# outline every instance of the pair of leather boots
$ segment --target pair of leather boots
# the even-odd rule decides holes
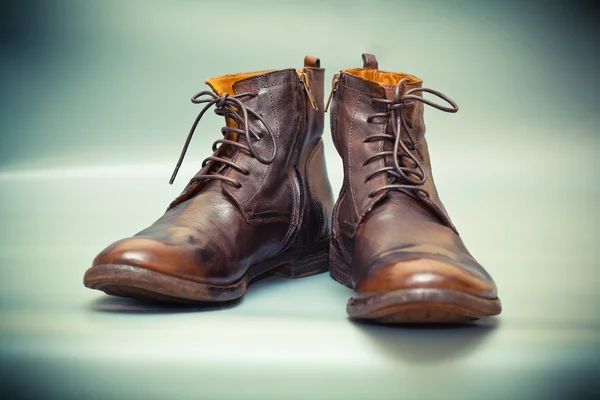
[[[177,173],[198,122],[209,108],[226,120],[222,138],[213,142],[213,153],[162,217],[134,236],[116,242],[100,253],[84,276],[84,285],[113,295],[147,300],[190,303],[231,301],[242,296],[251,280],[266,273],[296,279],[330,270],[331,278],[354,290],[346,308],[350,317],[386,323],[426,322],[441,323],[467,322],[500,313],[501,306],[493,279],[468,252],[439,197],[433,181],[423,118],[425,105],[450,113],[458,111],[456,103],[441,93],[422,87],[422,80],[408,73],[380,71],[375,56],[363,53],[363,67],[343,70],[335,74],[329,99],[332,140],[343,162],[344,182],[335,205],[327,174],[322,136],[324,125],[324,72],[317,57],[306,56],[303,69],[267,70],[218,76],[205,81],[212,90],[194,94],[191,102],[205,105],[192,126],[171,182]],[[423,97],[423,92],[439,98],[437,103]]]

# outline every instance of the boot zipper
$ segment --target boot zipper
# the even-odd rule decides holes
[[[300,82],[301,82],[309,100],[311,106],[313,110],[317,111],[318,109],[317,105],[312,92],[308,83],[307,73],[301,72],[299,75]]]
[[[336,92],[339,81],[340,75],[339,73],[335,73],[333,77],[332,84],[332,89],[329,95],[325,108],[324,112],[327,112],[334,94]]]

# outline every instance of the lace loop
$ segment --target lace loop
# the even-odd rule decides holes
[[[375,118],[386,118],[387,122],[391,120],[392,134],[377,134],[368,136],[364,141],[365,143],[377,140],[394,140],[393,151],[382,151],[367,159],[364,163],[365,165],[377,158],[381,157],[392,156],[392,166],[385,166],[373,172],[365,178],[365,183],[378,174],[385,173],[393,177],[393,183],[377,188],[369,193],[369,197],[373,197],[378,193],[385,190],[396,190],[401,191],[413,197],[422,196],[429,197],[429,193],[420,187],[427,181],[427,173],[419,158],[422,162],[424,158],[419,149],[413,136],[414,123],[405,116],[404,110],[409,107],[414,107],[417,101],[445,112],[454,113],[458,111],[458,105],[451,99],[442,93],[426,88],[412,88],[402,94],[402,88],[410,80],[404,77],[396,84],[393,100],[374,98],[370,101],[374,104],[383,104],[387,106],[387,111],[375,113],[367,116],[367,122],[372,123]],[[414,93],[430,93],[451,105],[449,106],[441,105]],[[405,167],[401,162],[401,158],[409,158],[410,167]],[[400,136],[403,129],[406,134],[409,144],[405,143]],[[416,155],[411,152],[416,151]]]
[[[237,128],[227,126],[220,129],[225,138],[216,140],[212,145],[213,155],[202,161],[202,168],[210,162],[219,163],[223,166],[213,173],[198,175],[191,180],[216,179],[228,182],[239,188],[241,184],[235,180],[219,174],[228,166],[246,175],[250,173],[247,169],[235,164],[231,159],[215,154],[222,144],[240,148],[248,152],[262,164],[270,164],[275,160],[277,152],[275,137],[269,126],[261,115],[246,107],[240,99],[257,96],[253,93],[243,93],[231,96],[226,93],[219,95],[209,91],[202,91],[192,96],[191,101],[195,104],[206,104],[196,118],[189,132],[169,183],[173,183],[181,166],[198,123],[209,108],[213,106],[215,114],[231,119],[237,124]],[[256,140],[263,138],[250,129],[248,121],[249,116],[259,121],[266,129],[268,136],[272,139],[273,151],[270,157],[266,158],[260,155],[254,147],[252,137]],[[231,139],[229,134],[245,135],[247,145]]]

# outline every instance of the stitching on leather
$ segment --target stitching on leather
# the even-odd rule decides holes
[[[293,226],[295,222],[296,222],[296,226],[300,224],[300,221],[296,221],[295,221],[294,217],[295,215],[300,213],[299,212],[298,208],[296,205],[296,196],[293,179],[294,180],[293,174],[294,176],[295,171],[292,170],[292,174],[288,174],[287,180],[289,185],[292,190],[291,189],[292,201],[292,212],[290,218],[290,222]]]
[[[274,217],[272,218],[266,218],[248,219],[248,222],[256,223],[259,222],[282,222],[289,223],[289,220],[286,218],[278,217]]]
[[[273,139],[278,141],[280,135],[279,126],[277,114],[273,102],[273,100],[270,88],[278,85],[262,86],[262,81],[265,79],[262,76],[260,80],[261,82],[261,88],[268,88],[267,93],[269,99],[269,103],[271,107],[271,110],[275,119],[276,130],[276,138]],[[260,182],[255,192],[248,200],[244,202],[244,206],[248,204],[260,191],[263,185],[267,175],[270,170],[272,164],[267,165]]]
[[[351,224],[347,222],[344,221],[339,224],[340,231],[341,231],[344,233],[348,234],[348,236],[352,236],[354,233],[354,225]]]
[[[359,89],[351,87],[347,85],[346,85],[340,81],[340,86],[344,87],[344,89],[348,89],[365,96],[367,97],[371,96],[371,92],[369,91]]]
[[[353,190],[352,179],[352,140],[354,125],[355,117],[358,112],[360,103],[357,98],[355,110],[352,115],[350,127],[349,131],[348,150],[347,152],[348,156],[348,184],[350,188],[350,195],[352,200],[352,204],[354,209],[355,215],[358,216],[358,211]]]
[[[283,85],[285,84],[289,84],[295,82],[292,80],[285,80],[287,81],[283,81],[270,84],[262,86],[261,84],[260,89],[267,88],[271,88],[277,86]],[[264,77],[260,77],[261,81],[263,78]],[[255,77],[250,77],[253,78]]]
[[[263,86],[261,84],[261,89],[264,88],[271,88],[277,86],[279,86],[285,84],[293,83],[293,80],[287,80],[289,81],[284,81]]]
[[[270,87],[282,84],[289,83],[295,81],[284,74],[284,73],[295,74],[296,71],[293,69],[286,69],[284,70],[276,70],[270,71],[260,75],[254,75],[241,79],[233,84],[236,90],[238,85],[243,85],[247,83],[253,79],[256,78],[263,80],[267,78],[273,77],[275,75],[284,75],[278,78],[282,80],[265,87]]]
[[[310,256],[309,258],[299,260],[298,262],[303,265],[310,265],[311,260],[312,261],[321,261],[326,258],[328,257],[328,251],[322,250],[320,252]]]
[[[322,228],[324,224],[323,219],[322,211],[314,197],[315,197],[311,187],[309,178],[311,170],[311,163],[318,150],[323,148],[323,143],[321,138],[310,154],[307,163],[306,183],[309,189],[310,196],[311,198],[311,202],[316,209],[319,220],[319,227]]]
[[[299,264],[300,267],[306,267],[319,264],[327,260],[328,259],[328,255],[326,253],[325,255],[317,259],[311,260],[308,262],[307,263],[301,262]]]
[[[260,212],[256,213],[252,212],[248,212],[247,215],[254,217],[260,217],[266,215],[272,215],[270,216],[266,216],[263,218],[284,218],[289,219],[290,217],[290,213],[288,212],[274,211],[266,211],[264,212]]]
[[[288,184],[291,189],[292,197],[292,206],[293,208],[289,218],[288,225],[289,223],[288,229],[281,242],[280,243],[281,247],[278,251],[278,253],[283,251],[290,246],[293,242],[292,235],[295,236],[297,235],[301,221],[295,221],[294,217],[297,213],[295,189],[293,182],[293,176],[296,172],[293,169],[291,174],[287,173],[287,180]]]

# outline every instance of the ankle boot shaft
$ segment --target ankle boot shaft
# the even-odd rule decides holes
[[[375,56],[364,54],[364,67],[343,70],[335,76],[331,105],[331,126],[334,143],[343,161],[344,180],[333,214],[333,234],[330,251],[330,270],[332,278],[354,290],[353,296],[347,304],[347,312],[351,317],[387,323],[426,322],[467,322],[479,317],[499,314],[501,306],[493,279],[468,251],[450,220],[434,186],[423,118],[424,105],[448,112],[455,112],[459,109],[452,100],[435,90],[423,88],[421,79],[407,73],[380,71]],[[445,102],[440,104],[423,97],[423,92]]]
[[[219,76],[206,80],[212,91],[202,91],[192,97],[192,102],[203,106],[191,128],[172,178],[174,178],[200,121],[211,107],[218,116],[225,117],[225,126],[216,134],[211,156],[206,158],[199,172],[193,177],[180,196],[172,202],[166,213],[153,224],[133,236],[114,243],[98,255],[84,279],[86,286],[129,297],[148,299],[168,299],[174,301],[226,301],[242,296],[250,280],[264,273],[273,273],[292,278],[323,272],[328,269],[328,253],[333,199],[326,172],[322,139],[323,127],[323,70],[315,57],[306,57],[303,69],[268,70]]]
[[[416,196],[430,208],[444,224],[454,228],[436,190],[432,174],[427,142],[425,138],[424,103],[414,99],[422,99],[423,80],[411,74],[378,70],[377,60],[373,55],[364,54],[362,68],[353,68],[340,71],[334,78],[332,90],[330,110],[330,120],[333,142],[343,161],[344,171],[344,183],[342,191],[349,204],[345,215],[352,224],[358,225],[368,211],[376,205],[390,191],[383,189],[393,184],[399,178],[382,170],[387,169],[392,170],[395,165],[393,152],[395,144],[393,140],[380,140],[383,134],[392,137],[395,122],[389,115],[392,109],[396,108],[402,115],[402,121],[398,121],[398,147],[405,145],[405,151],[399,150],[398,167],[405,171],[409,181],[421,181],[411,195]],[[350,189],[346,193],[344,188]]]

